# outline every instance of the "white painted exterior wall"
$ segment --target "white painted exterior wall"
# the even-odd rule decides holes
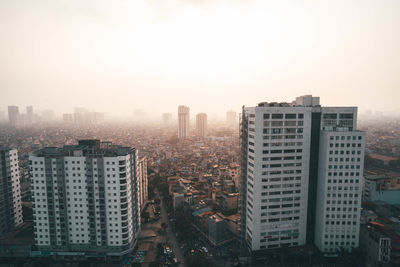
[[[315,241],[316,246],[323,252],[330,253],[337,253],[341,248],[351,251],[352,248],[358,247],[359,243],[360,220],[364,158],[365,146],[365,132],[356,131],[357,113],[357,108],[322,108],[322,114],[319,153],[318,184],[316,214]],[[353,114],[353,119],[340,119],[340,114]],[[324,114],[338,114],[337,119],[329,119],[325,118]],[[337,125],[342,127],[332,128]]]
[[[349,250],[354,247],[358,247],[359,240],[360,218],[363,166],[365,146],[365,133],[357,130],[357,107],[320,107],[318,97],[304,96],[298,98],[292,103],[262,103],[255,107],[244,107],[245,126],[247,130],[247,160],[246,173],[243,178],[247,187],[244,204],[247,218],[241,217],[247,228],[243,230],[249,249],[253,251],[291,246],[306,245],[307,230],[312,231],[308,238],[323,252],[336,252],[339,247]],[[314,169],[313,176],[315,180],[309,181],[310,173],[312,117],[314,113],[317,128],[312,131],[314,137],[320,122],[319,143],[315,136],[313,162],[318,162],[318,172]],[[313,201],[316,196],[315,217],[311,211],[308,228],[307,225],[308,201]],[[309,196],[309,188],[316,188],[309,182],[317,182],[316,193]],[[316,149],[315,143],[319,148],[319,153]],[[315,219],[315,227],[311,222]]]
[[[246,220],[247,228],[247,235],[251,237],[251,249],[255,250],[280,247],[284,244],[290,246],[305,245],[306,233],[308,187],[309,159],[311,116],[311,107],[253,107],[245,109],[249,116],[248,137],[249,144],[248,159],[248,169],[247,216]],[[273,114],[283,114],[282,119],[273,119]],[[294,119],[285,118],[286,114],[296,114]],[[269,118],[264,120],[264,114],[268,114]],[[281,153],[272,153],[278,151]]]
[[[120,247],[131,243],[136,240],[138,232],[135,228],[140,221],[140,190],[137,177],[131,177],[131,168],[137,169],[137,156],[133,159],[134,165],[130,165],[132,155],[128,154],[123,156],[119,156],[95,158],[82,156],[62,156],[64,167],[62,171],[65,182],[67,217],[68,215],[68,238],[67,245],[91,245],[90,230],[89,219],[94,218],[96,226],[96,246],[104,248],[104,240],[107,247]],[[35,244],[40,247],[50,246],[50,233],[51,228],[49,223],[47,194],[45,172],[45,157],[30,155],[31,169],[32,193],[34,199],[33,213],[34,217]],[[57,236],[56,245],[62,246],[60,231],[62,231],[59,213],[59,201],[57,190],[57,173],[60,166],[56,164],[56,158],[51,158],[51,164],[54,180],[53,194],[56,224],[54,226]],[[90,216],[89,211],[88,196],[89,192],[86,181],[89,171],[86,164],[90,160],[94,186],[93,195],[94,203],[93,208],[94,216]],[[100,199],[101,189],[99,185],[99,172],[104,174],[104,193],[105,219],[100,213]],[[106,240],[102,239],[100,223],[103,218],[106,222]],[[128,225],[128,237],[123,239],[124,222]],[[126,179],[120,178],[120,168],[124,168],[126,173]],[[124,208],[121,201],[125,192],[127,201]],[[132,195],[133,188],[137,188],[137,195]],[[131,202],[132,197],[136,199],[136,206]],[[136,210],[135,215],[131,210]]]
[[[0,181],[2,184],[2,190],[6,190],[7,193],[1,192],[5,196],[0,200],[3,202],[0,206],[3,208],[2,213],[6,217],[1,219],[0,231],[0,235],[4,234],[11,231],[16,227],[23,223],[23,219],[21,201],[20,178],[18,152],[16,149],[5,149],[1,151],[0,160]],[[5,169],[2,169],[4,165]]]
[[[180,139],[184,139],[188,136],[189,132],[189,107],[183,106],[179,106],[178,109],[178,138]]]

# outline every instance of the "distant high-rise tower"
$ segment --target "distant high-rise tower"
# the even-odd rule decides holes
[[[204,137],[206,135],[207,127],[207,115],[204,113],[200,113],[196,115],[196,127],[197,135],[200,136]]]
[[[170,113],[163,113],[162,116],[163,123],[166,125],[170,125],[172,121],[172,114]]]
[[[32,106],[28,106],[26,107],[27,115],[27,120],[29,124],[35,123],[34,122],[34,117],[33,108]]]
[[[348,250],[358,247],[361,200],[361,180],[363,172],[364,140],[365,133],[356,130],[357,107],[320,107],[319,97],[303,96],[298,98],[292,103],[261,103],[255,107],[243,107],[241,122],[241,189],[242,195],[241,224],[242,242],[252,251],[302,245],[313,242],[323,253],[336,253],[342,248]]]
[[[8,113],[9,121],[10,125],[14,127],[18,126],[19,113],[19,109],[18,106],[8,106]]]
[[[28,117],[29,115],[32,116],[33,114],[33,107],[31,106],[27,106],[26,109]]]
[[[31,170],[35,243],[40,251],[63,253],[68,252],[68,255],[94,255],[121,256],[129,253],[134,249],[140,229],[140,184],[137,173],[138,165],[137,151],[133,148],[114,145],[109,142],[102,143],[98,140],[81,140],[77,146],[68,145],[61,148],[50,147],[42,149],[29,157]]]
[[[66,113],[67,114],[63,114],[63,120],[64,124],[68,125],[72,125],[74,122],[74,114],[70,114]]]
[[[180,139],[184,139],[188,136],[189,132],[189,111],[190,111],[189,107],[183,106],[182,105],[178,107],[178,138]]]
[[[227,123],[230,126],[237,126],[239,123],[238,119],[237,114],[235,111],[231,110],[229,112],[228,110],[226,115]]]
[[[20,176],[18,162],[18,151],[15,149],[10,149],[0,148],[0,219],[0,236],[4,234],[13,230],[18,225],[22,224],[23,220],[21,201],[20,180]]]
[[[52,110],[43,110],[41,113],[43,121],[47,122],[54,121],[56,118],[55,112]]]

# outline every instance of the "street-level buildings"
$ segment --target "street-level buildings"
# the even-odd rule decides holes
[[[361,225],[360,232],[360,248],[365,258],[365,262],[373,266],[382,266],[385,264],[389,264],[391,259],[390,257],[391,253],[391,237],[384,232],[388,232],[385,226],[378,223],[373,222],[368,224]]]
[[[303,96],[290,103],[261,103],[256,107],[243,107],[241,122],[241,221],[242,241],[250,251],[305,245],[312,242],[324,253],[335,253],[341,248],[350,249],[358,246],[361,199],[361,179],[363,171],[364,141],[364,133],[356,130],[357,107],[320,107],[319,97]]]
[[[20,177],[18,157],[18,152],[16,149],[0,148],[0,219],[0,236],[12,231],[16,227],[23,223],[23,218],[21,202]]]
[[[364,201],[368,201],[375,202],[379,201],[387,203],[393,205],[400,205],[400,177],[392,177],[381,175],[365,175],[364,178],[364,182],[363,197]]]
[[[67,145],[62,148],[49,147],[40,150],[30,156],[31,186],[33,201],[33,208],[35,243],[39,251],[46,252],[50,251],[58,255],[65,255],[86,254],[104,256],[119,256],[129,253],[135,246],[140,228],[140,189],[138,177],[138,160],[137,151],[133,148],[114,145],[109,142],[102,143],[98,140],[81,140],[78,145]]]

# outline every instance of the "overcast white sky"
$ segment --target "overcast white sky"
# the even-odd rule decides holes
[[[130,115],[136,109],[142,109],[151,113],[176,112],[179,104],[189,105],[192,113],[224,114],[229,108],[239,111],[242,105],[251,106],[263,101],[291,101],[297,96],[307,94],[320,96],[322,105],[344,105],[359,106],[361,112],[368,109],[399,112],[400,82],[400,0],[311,1],[201,0],[149,0],[145,1],[123,0],[0,0],[0,110],[6,110],[9,104],[19,105],[23,110],[26,105],[33,105],[37,109],[53,109],[60,113],[72,111],[76,105],[116,115]]]

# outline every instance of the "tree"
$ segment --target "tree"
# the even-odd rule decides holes
[[[145,211],[144,213],[143,211],[142,217],[145,222],[148,222],[150,216],[149,212]]]
[[[168,226],[164,221],[161,225],[162,228],[165,233],[166,229]]]
[[[174,216],[175,222],[175,229],[183,236],[185,240],[192,241],[195,237],[194,232],[192,231],[190,216],[189,214],[186,214],[182,208],[178,208],[175,212]]]
[[[205,267],[214,266],[213,262],[209,259],[205,257],[202,255],[189,255],[185,257],[185,262],[187,266],[196,267]]]
[[[232,248],[230,251],[230,256],[232,260],[232,263],[235,264],[235,262],[239,263],[239,254],[240,254],[238,249],[236,248]]]
[[[396,160],[391,160],[389,163],[389,167],[393,169],[399,169],[400,167],[400,159]]]
[[[366,153],[364,160],[364,168],[367,168],[374,165],[378,165],[378,163],[372,158],[367,154]]]
[[[33,266],[36,267],[46,267],[50,266],[48,262],[40,259],[37,261],[36,260]]]

